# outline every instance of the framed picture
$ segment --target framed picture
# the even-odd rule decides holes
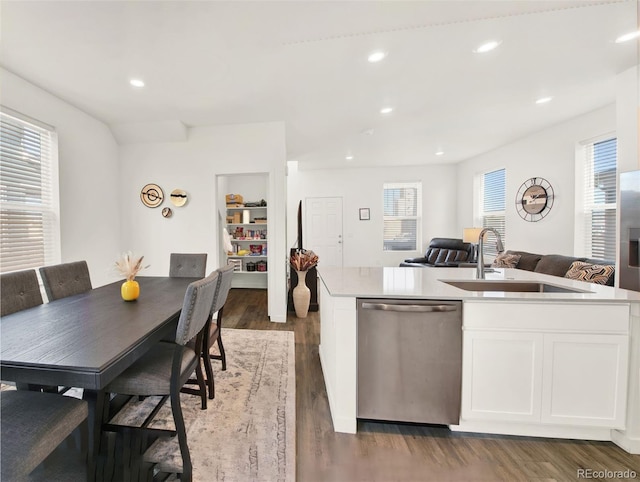
[[[370,220],[370,209],[368,208],[360,208],[359,211],[359,219],[362,220]]]

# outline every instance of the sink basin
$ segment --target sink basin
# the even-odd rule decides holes
[[[512,292],[553,293],[588,293],[591,291],[563,287],[542,282],[509,280],[476,280],[454,281],[448,281],[440,280],[455,287],[468,291]]]

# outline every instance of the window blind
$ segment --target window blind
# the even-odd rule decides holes
[[[385,183],[383,187],[383,217],[384,221],[383,234],[383,251],[415,251],[420,241],[419,228],[420,224],[421,188],[421,183]]]
[[[503,242],[506,246],[505,202],[505,196],[506,190],[505,185],[506,173],[505,169],[488,172],[483,174],[482,183],[482,210],[481,215],[483,228],[493,228],[500,233]],[[485,255],[496,256],[497,252],[495,244],[495,236],[492,232],[485,235],[484,251]]]
[[[37,267],[59,261],[59,228],[57,210],[57,186],[54,186],[54,171],[57,167],[57,144],[55,132],[28,121],[3,109],[0,113],[0,272],[6,272]]]
[[[617,230],[616,217],[616,206],[617,192],[616,188],[617,172],[617,139],[613,138],[583,143],[584,171],[584,246],[586,256],[600,259],[615,260],[616,250],[616,234]]]

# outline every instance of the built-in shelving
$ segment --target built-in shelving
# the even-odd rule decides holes
[[[248,276],[252,279],[265,279],[257,282],[267,287],[267,251],[268,239],[267,206],[227,206],[226,213],[227,217],[226,222],[227,230],[231,238],[231,244],[233,248],[233,254],[227,252],[227,261],[236,264],[234,286],[241,287],[256,287],[256,282],[247,279],[246,283],[242,281],[244,276]],[[245,250],[251,252],[252,247],[259,247],[259,254],[236,254]]]

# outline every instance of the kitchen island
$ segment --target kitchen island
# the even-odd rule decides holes
[[[629,452],[640,453],[640,293],[514,269],[502,269],[486,274],[486,286],[476,286],[474,268],[320,268],[321,362],[335,431],[355,434],[357,427],[357,346],[358,332],[357,299],[462,301],[462,398],[459,424],[449,427],[458,431],[613,441]],[[533,292],[533,285],[542,287],[546,292]]]

